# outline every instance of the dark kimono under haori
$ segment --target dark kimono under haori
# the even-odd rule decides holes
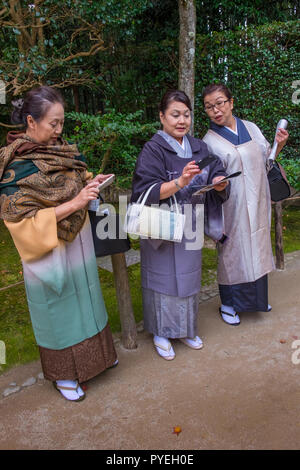
[[[187,240],[185,232],[181,243],[158,240],[141,239],[141,274],[144,320],[144,325],[146,330],[156,335],[169,338],[189,337],[194,338],[197,333],[197,318],[201,280],[201,249],[187,249],[187,242],[191,244],[192,238]],[[170,203],[170,199],[160,201],[160,188],[163,183],[170,181],[180,176],[184,167],[189,161],[202,159],[209,154],[206,144],[200,140],[186,135],[183,141],[191,148],[188,156],[176,151],[176,144],[171,146],[159,131],[145,145],[138,158],[133,179],[132,194],[131,202],[135,202],[152,184],[157,183],[152,190],[146,204]],[[204,203],[206,228],[215,240],[221,239],[223,233],[222,216],[222,203],[229,197],[229,188],[221,192],[213,190],[209,192],[205,196],[191,196],[200,185],[211,183],[214,177],[226,174],[220,159],[204,169],[201,175],[195,176],[190,184],[176,193],[176,198],[181,207],[187,203],[192,206],[193,231],[196,227],[196,205]]]

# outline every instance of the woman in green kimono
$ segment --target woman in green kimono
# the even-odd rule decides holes
[[[80,401],[86,396],[78,383],[86,381],[117,363],[115,351],[100,286],[87,208],[88,202],[98,197],[98,185],[107,177],[99,174],[93,179],[76,145],[70,145],[61,138],[64,121],[64,104],[61,95],[50,87],[42,86],[27,93],[23,103],[12,115],[12,122],[24,124],[23,132],[10,132],[7,137],[7,145],[0,150],[0,214],[13,239],[22,260],[27,299],[36,341],[39,347],[42,366],[45,378],[51,381],[67,400]]]

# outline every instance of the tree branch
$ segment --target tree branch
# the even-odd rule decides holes
[[[24,126],[21,124],[15,125],[11,125],[0,122],[0,126],[2,127],[9,128],[21,128]]]

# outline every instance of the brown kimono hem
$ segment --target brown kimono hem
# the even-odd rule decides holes
[[[103,330],[94,336],[70,347],[60,350],[53,350],[39,346],[42,368],[45,379],[52,381],[63,380],[76,380],[80,383],[84,382],[94,377],[113,365],[117,358],[112,336],[108,323]]]

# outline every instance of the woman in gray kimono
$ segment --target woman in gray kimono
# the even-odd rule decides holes
[[[218,278],[221,301],[220,313],[224,321],[231,325],[237,325],[241,322],[237,312],[260,311],[270,311],[271,307],[268,303],[268,287],[267,274],[274,269],[270,232],[271,220],[271,203],[266,166],[268,156],[270,152],[270,146],[258,127],[252,122],[241,120],[232,114],[233,106],[233,99],[230,90],[222,84],[214,84],[206,87],[203,92],[204,105],[206,113],[210,119],[210,128],[203,139],[208,146],[209,150],[220,157],[228,173],[239,171],[243,173],[232,181],[230,197],[223,206],[226,242],[218,245],[219,262],[218,267]],[[285,129],[279,129],[276,138],[278,145],[277,155],[287,141],[288,133]]]
[[[186,230],[181,243],[159,240],[141,239],[141,271],[144,323],[145,329],[154,335],[154,345],[159,355],[168,361],[174,359],[175,353],[169,340],[177,338],[193,349],[201,349],[203,345],[201,340],[197,335],[197,318],[201,280],[201,247],[192,247],[192,238],[187,239]],[[215,162],[200,171],[195,162],[209,155],[207,146],[200,140],[187,135],[191,124],[191,105],[186,93],[176,90],[169,90],[164,96],[160,105],[160,118],[162,127],[143,148],[137,160],[133,181],[131,202],[136,201],[140,195],[156,183],[147,200],[147,204],[169,203],[169,198],[176,193],[177,202],[182,205],[191,205],[192,195],[199,185],[220,181],[226,174],[220,159],[216,158]],[[206,218],[215,237],[221,238],[223,232],[221,204],[228,196],[227,182],[217,184],[216,189],[207,193],[205,204]],[[193,202],[193,229],[195,232],[195,205]],[[199,196],[198,202],[204,202],[203,196]]]

